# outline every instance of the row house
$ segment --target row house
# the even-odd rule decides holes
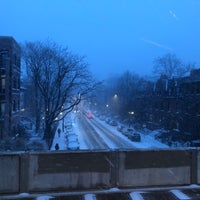
[[[151,113],[149,109],[148,116],[149,114],[148,120],[149,124],[157,124],[157,127],[161,127],[172,132],[179,133],[187,138],[196,139],[200,139],[200,69],[195,69],[197,70],[192,70],[189,76],[181,78],[168,79],[166,76],[162,76],[157,80],[152,89],[151,102]]]
[[[0,139],[11,137],[15,136],[16,133],[20,122],[20,48],[18,44],[14,39],[14,38],[6,36],[0,36]]]

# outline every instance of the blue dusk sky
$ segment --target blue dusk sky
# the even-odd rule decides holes
[[[155,58],[162,56],[168,53],[173,53],[185,63],[194,62],[200,68],[200,0],[0,0],[0,36],[13,36],[17,42],[22,43],[26,41],[32,41],[51,39],[57,43],[65,47],[67,46],[72,52],[86,57],[90,69],[97,78],[103,79],[111,75],[120,74],[127,70],[134,72],[140,75],[150,75],[152,72],[153,62]]]

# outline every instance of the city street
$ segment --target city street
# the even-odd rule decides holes
[[[70,131],[65,128],[61,133],[59,137],[58,133],[58,129],[62,129],[63,125],[63,121],[60,121],[58,128],[57,128],[51,150],[55,150],[56,142],[59,146],[59,150],[92,150],[115,149],[133,149],[138,148],[142,149],[163,148],[168,148],[168,146],[154,139],[153,135],[153,131],[148,133],[140,132],[141,140],[140,142],[132,141],[120,132],[117,130],[117,126],[112,126],[103,121],[96,117],[90,119],[80,112],[76,112],[66,118],[71,120],[72,128]],[[69,147],[69,143],[70,138],[74,138],[71,142],[75,146]]]
[[[95,117],[91,119],[87,119],[84,115],[80,114],[77,117],[78,124],[80,125],[82,132],[82,136],[89,149],[118,149],[122,148],[125,149],[132,148],[130,149],[135,148],[134,144],[124,136],[116,130],[116,127],[111,127],[108,125],[104,123],[102,123],[97,119]]]

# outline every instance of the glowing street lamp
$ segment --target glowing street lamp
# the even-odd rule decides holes
[[[116,94],[112,97],[116,100],[118,97],[118,95]]]
[[[129,111],[129,113],[128,111],[129,115],[134,115],[134,111]]]
[[[134,111],[130,111],[128,112],[129,116],[129,129],[130,127],[133,115],[135,114]]]

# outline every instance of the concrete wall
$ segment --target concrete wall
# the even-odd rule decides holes
[[[66,152],[62,151],[52,152],[31,152],[11,154],[0,154],[0,193],[38,192],[57,191],[64,191],[88,189],[119,187],[140,187],[165,186],[196,184],[200,183],[200,151],[193,149],[185,149],[181,150],[157,150],[111,151],[94,151]]]
[[[99,186],[104,186],[109,187],[110,183],[110,168],[109,164],[105,158],[110,155],[106,152],[76,152],[72,153],[61,153],[47,154],[43,153],[39,154],[31,154],[29,158],[29,170],[28,174],[29,178],[28,184],[29,186],[29,190],[34,191],[54,190],[79,189],[97,188]]]
[[[19,155],[15,154],[0,154],[0,193],[15,193],[19,191],[19,187],[20,167],[20,159]]]
[[[143,187],[167,185],[181,185],[190,184],[192,175],[191,172],[191,151],[176,150],[172,151],[164,150],[160,151],[159,149],[154,151],[135,151],[121,152],[120,155],[119,166],[120,164],[119,171],[119,186],[126,187],[134,187],[143,186]]]

